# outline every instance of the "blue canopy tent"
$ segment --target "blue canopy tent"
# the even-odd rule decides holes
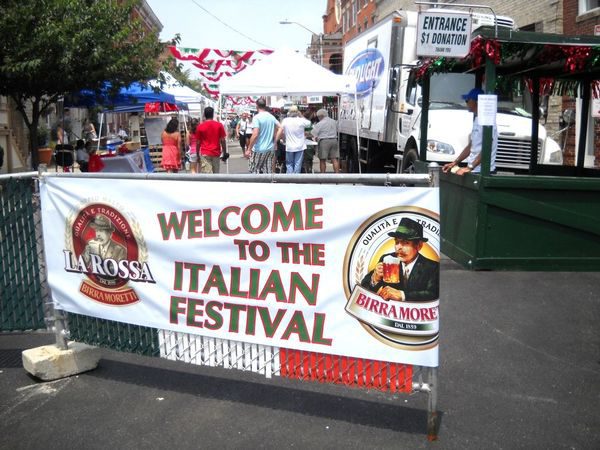
[[[111,96],[109,93],[110,85],[107,83],[105,88],[101,92],[97,93],[91,90],[83,90],[77,93],[70,94],[65,97],[65,106],[70,107],[92,107],[96,105],[102,105],[105,112],[143,112],[147,103],[164,103],[175,104],[179,108],[185,108],[185,104],[177,101],[174,95],[165,92],[161,90],[155,91],[153,88],[147,87],[140,83],[136,82],[125,88],[120,89],[119,93]]]
[[[65,107],[85,107],[89,108],[98,105],[102,107],[102,113],[100,117],[100,134],[104,118],[104,113],[128,113],[143,112],[147,111],[147,106],[165,105],[175,105],[177,109],[187,109],[187,104],[177,101],[174,95],[167,93],[157,88],[148,87],[138,82],[136,82],[125,88],[120,89],[117,95],[110,95],[110,84],[106,83],[104,88],[99,93],[91,90],[85,90],[65,96]],[[144,152],[146,168],[149,172],[153,171],[152,164],[147,148]],[[158,108],[154,107],[151,111],[172,110],[168,108]],[[100,135],[97,142],[98,149],[100,149]]]

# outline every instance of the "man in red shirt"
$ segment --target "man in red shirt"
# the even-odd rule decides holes
[[[223,125],[213,119],[214,115],[214,110],[211,106],[204,109],[205,121],[198,125],[195,132],[197,145],[201,156],[201,168],[200,172],[205,173],[220,173],[220,158],[226,161],[226,133]]]

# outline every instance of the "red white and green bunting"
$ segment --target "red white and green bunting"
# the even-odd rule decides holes
[[[173,57],[180,61],[186,61],[192,63],[195,67],[199,69],[199,74],[204,81],[203,86],[207,93],[216,98],[219,96],[219,87],[218,82],[224,77],[229,77],[238,73],[264,56],[273,52],[273,50],[264,49],[258,50],[246,50],[242,51],[234,50],[225,50],[205,48],[203,49],[169,46],[169,49]],[[236,99],[236,104],[240,104],[240,99]]]

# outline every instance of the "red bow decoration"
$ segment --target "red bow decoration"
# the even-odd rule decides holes
[[[481,66],[484,62],[484,57],[487,55],[493,62],[496,65],[500,64],[501,60],[501,44],[496,40],[486,40],[479,36],[471,42],[470,54],[473,58],[473,67]]]
[[[591,47],[587,46],[583,46],[579,47],[562,47],[562,49],[566,56],[567,56],[565,64],[565,70],[571,73],[579,71],[583,71],[585,68],[586,62],[589,57],[591,53]]]

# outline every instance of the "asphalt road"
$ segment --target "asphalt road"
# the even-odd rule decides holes
[[[0,449],[87,449],[124,448],[235,449],[262,448],[392,449],[401,448],[480,449],[600,449],[600,329],[600,273],[468,272],[448,260],[442,260],[442,287],[439,386],[440,440],[429,444],[426,439],[426,394],[399,395],[276,378],[268,380],[259,375],[232,370],[218,369],[106,351],[97,370],[54,382],[40,383],[25,373],[20,362],[20,351],[54,341],[52,336],[42,333],[0,335]]]

